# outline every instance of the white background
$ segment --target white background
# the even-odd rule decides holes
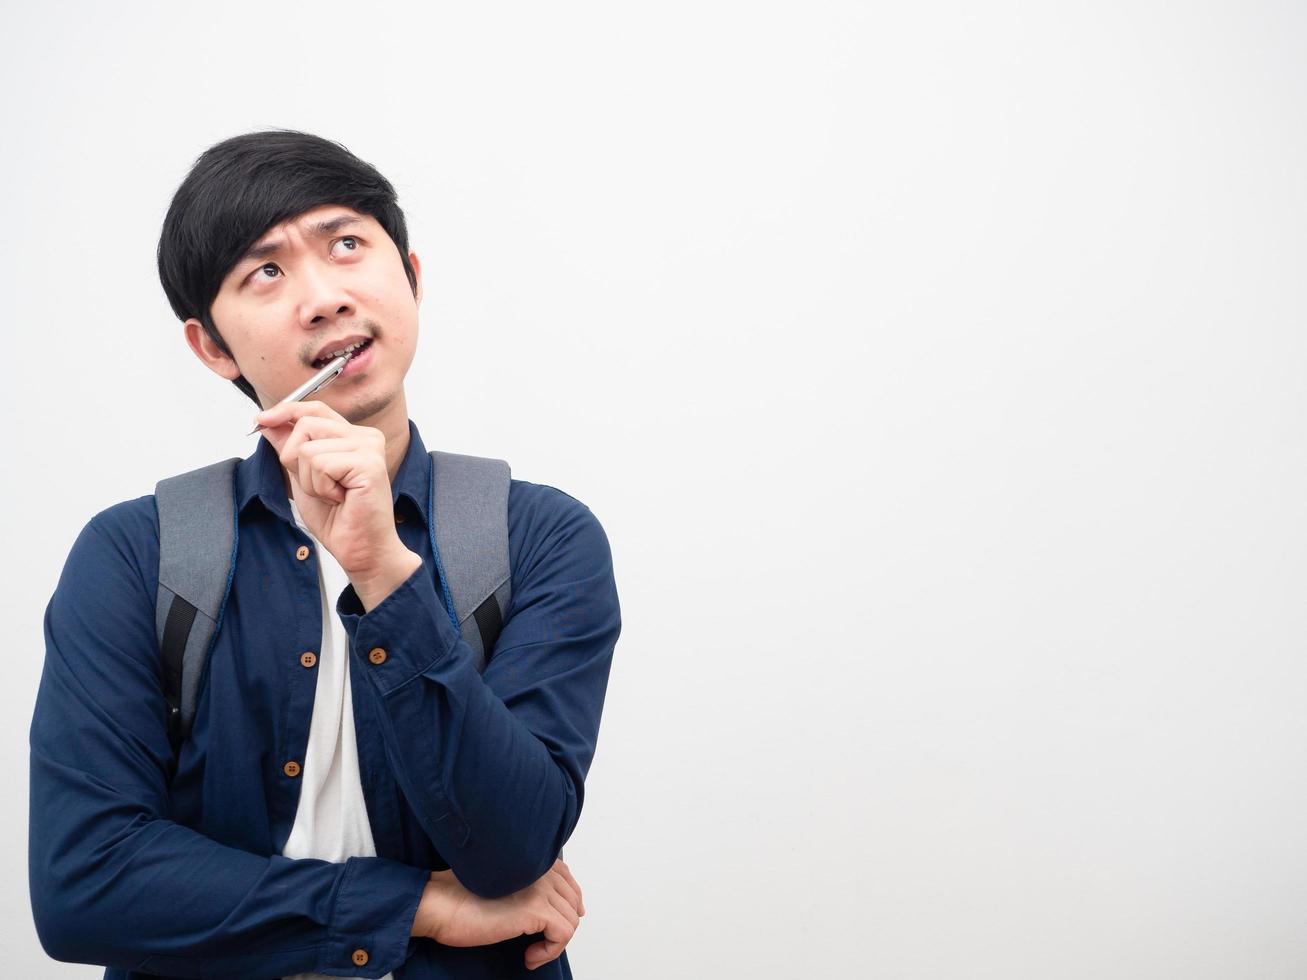
[[[1304,437],[1307,11],[1297,3],[974,3],[22,4],[5,0],[0,31],[5,379],[3,785],[0,897],[5,976],[92,977],[101,971],[46,959],[32,925],[27,886],[27,729],[43,659],[43,611],[75,535],[94,513],[182,470],[253,451],[252,404],[192,355],[158,285],[153,252],[169,198],[201,151],[227,136],[277,125],[340,140],[396,184],[427,283],[408,405],[429,447],[507,458],[517,477],[560,487],[590,505],[613,547],[624,621],[580,827],[566,848],[589,911],[568,952],[578,979],[699,977],[1072,978],[1283,978],[1307,976],[1307,541]]]

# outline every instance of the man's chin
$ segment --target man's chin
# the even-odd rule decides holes
[[[365,393],[360,392],[361,397],[350,399],[344,410],[336,409],[346,420],[355,425],[372,425],[396,402],[395,391],[387,391],[379,394],[369,391]]]

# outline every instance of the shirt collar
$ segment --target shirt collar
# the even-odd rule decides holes
[[[238,513],[243,514],[249,502],[257,497],[268,510],[288,522],[293,523],[281,464],[276,450],[266,438],[260,437],[255,451],[237,464],[236,493]],[[401,495],[409,499],[424,523],[429,523],[428,510],[431,470],[430,458],[414,422],[409,418],[409,441],[406,453],[392,483],[392,501],[396,506]]]

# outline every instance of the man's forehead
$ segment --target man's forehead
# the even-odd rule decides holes
[[[291,227],[296,228],[305,235],[311,237],[327,234],[350,223],[363,223],[369,220],[370,216],[360,213],[344,205],[327,204],[314,207],[267,229],[256,240],[251,249],[273,240],[282,238]]]

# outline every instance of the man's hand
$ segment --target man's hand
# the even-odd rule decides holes
[[[277,451],[288,476],[294,500],[310,532],[325,546],[346,572],[365,608],[370,610],[406,579],[421,563],[421,558],[403,545],[395,528],[392,492],[385,454],[385,437],[379,429],[351,424],[322,401],[311,400],[277,405],[256,415],[256,422],[265,426],[263,434]]]
[[[444,945],[462,947],[488,945],[524,935],[543,933],[545,938],[525,949],[525,966],[532,970],[557,958],[574,934],[585,911],[579,887],[565,863],[559,858],[546,874],[530,886],[499,899],[485,899],[466,890],[450,870],[432,872],[421,899],[410,935],[428,937]]]

